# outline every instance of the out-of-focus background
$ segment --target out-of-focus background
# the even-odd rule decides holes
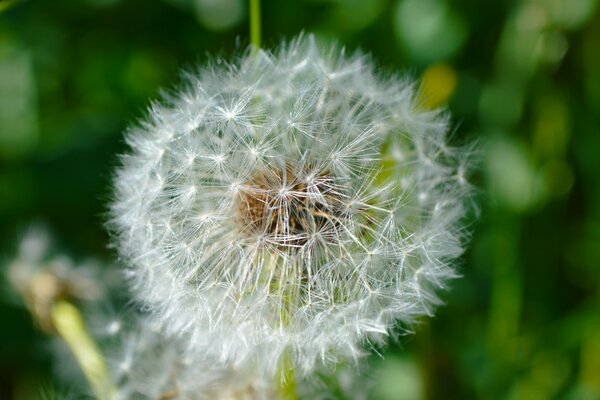
[[[422,97],[429,107],[447,106],[454,116],[455,143],[479,141],[479,170],[473,175],[482,217],[471,222],[474,236],[461,268],[462,278],[454,282],[436,316],[422,323],[414,336],[403,337],[386,351],[384,360],[374,356],[375,399],[600,399],[600,12],[596,0],[315,0],[293,1],[263,0],[263,36],[266,47],[304,31],[371,53],[384,71],[399,71],[421,80]],[[216,54],[227,58],[248,42],[247,5],[245,0],[88,0],[22,1],[0,0],[0,269],[5,270],[16,253],[19,241],[31,224],[44,224],[52,231],[54,251],[69,254],[74,260],[95,259],[108,262],[113,256],[103,222],[110,191],[110,176],[124,147],[122,133],[127,125],[139,118],[160,89],[178,84],[181,68],[191,68]],[[26,309],[10,296],[5,282],[0,299],[0,399],[33,399],[42,387],[58,385],[48,339],[36,327]]]

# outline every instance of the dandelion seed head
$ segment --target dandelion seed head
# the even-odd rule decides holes
[[[119,400],[147,400],[183,398],[193,400],[228,400],[232,399],[247,400],[271,399],[275,397],[275,383],[273,379],[266,379],[261,375],[249,369],[233,369],[213,358],[207,358],[197,353],[189,353],[180,341],[164,336],[161,332],[142,316],[137,316],[122,333],[118,343],[105,343],[103,349],[108,356],[112,382],[114,386],[114,399]]]
[[[273,52],[247,53],[231,64],[215,64],[188,75],[185,87],[151,107],[147,120],[130,130],[127,137],[131,148],[116,175],[110,223],[123,261],[129,265],[128,278],[137,300],[150,310],[159,326],[188,343],[189,348],[238,366],[249,360],[274,373],[285,352],[299,373],[309,373],[315,366],[360,357],[369,343],[383,343],[399,323],[406,329],[420,316],[431,315],[439,300],[436,292],[455,276],[453,261],[461,254],[467,232],[462,223],[470,190],[467,179],[469,153],[448,143],[448,117],[441,111],[418,111],[413,82],[397,77],[380,78],[368,57],[360,54],[349,56],[337,48],[321,49],[310,36],[299,38]]]
[[[275,167],[268,171],[260,172],[249,180],[239,192],[236,201],[239,226],[243,234],[262,236],[267,242],[280,247],[302,248],[306,246],[308,240],[319,233],[327,233],[333,242],[338,235],[335,231],[344,216],[342,212],[342,204],[340,191],[333,186],[325,171],[316,178],[312,172],[305,178],[302,170],[286,165],[282,171]]]

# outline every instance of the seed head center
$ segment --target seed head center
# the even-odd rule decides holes
[[[342,192],[336,185],[333,178],[325,171],[316,174],[297,171],[288,166],[284,169],[270,168],[256,174],[241,186],[236,198],[236,211],[240,229],[249,237],[262,237],[266,243],[280,247],[299,248],[318,238],[331,241],[337,239],[341,221],[344,217]]]

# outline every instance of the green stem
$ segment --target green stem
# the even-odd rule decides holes
[[[114,388],[112,387],[105,362],[96,344],[90,336],[80,313],[76,307],[65,301],[59,301],[53,305],[51,313],[52,320],[55,328],[58,333],[72,351],[84,374],[95,394],[98,400],[111,400],[114,396]]]
[[[280,400],[298,400],[297,390],[294,370],[292,360],[291,362],[290,354],[286,353],[281,361],[281,369],[278,378],[280,379],[278,388]]]
[[[255,49],[259,49],[261,46],[261,23],[260,4],[260,0],[250,0],[250,42],[254,47]]]
[[[292,349],[288,348],[279,361],[279,366],[275,377],[277,385],[277,393],[280,400],[298,400],[297,387],[295,377],[294,365],[292,357]],[[290,309],[292,300],[291,295],[286,291],[289,291],[282,282],[286,277],[280,276],[271,289],[279,294],[282,298],[281,323],[284,327],[288,327],[291,322]],[[268,272],[271,273],[275,271],[279,258],[277,255],[269,255],[266,262]]]

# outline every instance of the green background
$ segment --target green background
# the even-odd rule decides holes
[[[302,31],[372,53],[382,69],[423,79],[424,100],[431,105],[446,103],[453,116],[455,143],[479,142],[479,165],[472,177],[482,215],[471,223],[474,236],[459,268],[463,277],[453,282],[451,292],[444,295],[446,305],[416,328],[416,335],[404,337],[387,349],[385,359],[374,358],[375,399],[600,399],[600,64],[600,13],[595,0],[326,0],[298,1],[264,0],[262,5],[264,46],[269,47]],[[160,89],[178,84],[181,68],[191,68],[215,55],[227,58],[248,43],[247,6],[243,0],[100,0],[0,1],[0,269],[10,263],[20,238],[31,223],[43,223],[51,229],[57,249],[80,260],[90,256],[104,261],[114,258],[102,223],[110,195],[110,176],[124,147],[122,133],[127,125],[141,117],[150,100],[156,98]],[[40,388],[55,381],[47,338],[35,328],[25,308],[3,295],[0,301],[0,399],[30,399]]]

